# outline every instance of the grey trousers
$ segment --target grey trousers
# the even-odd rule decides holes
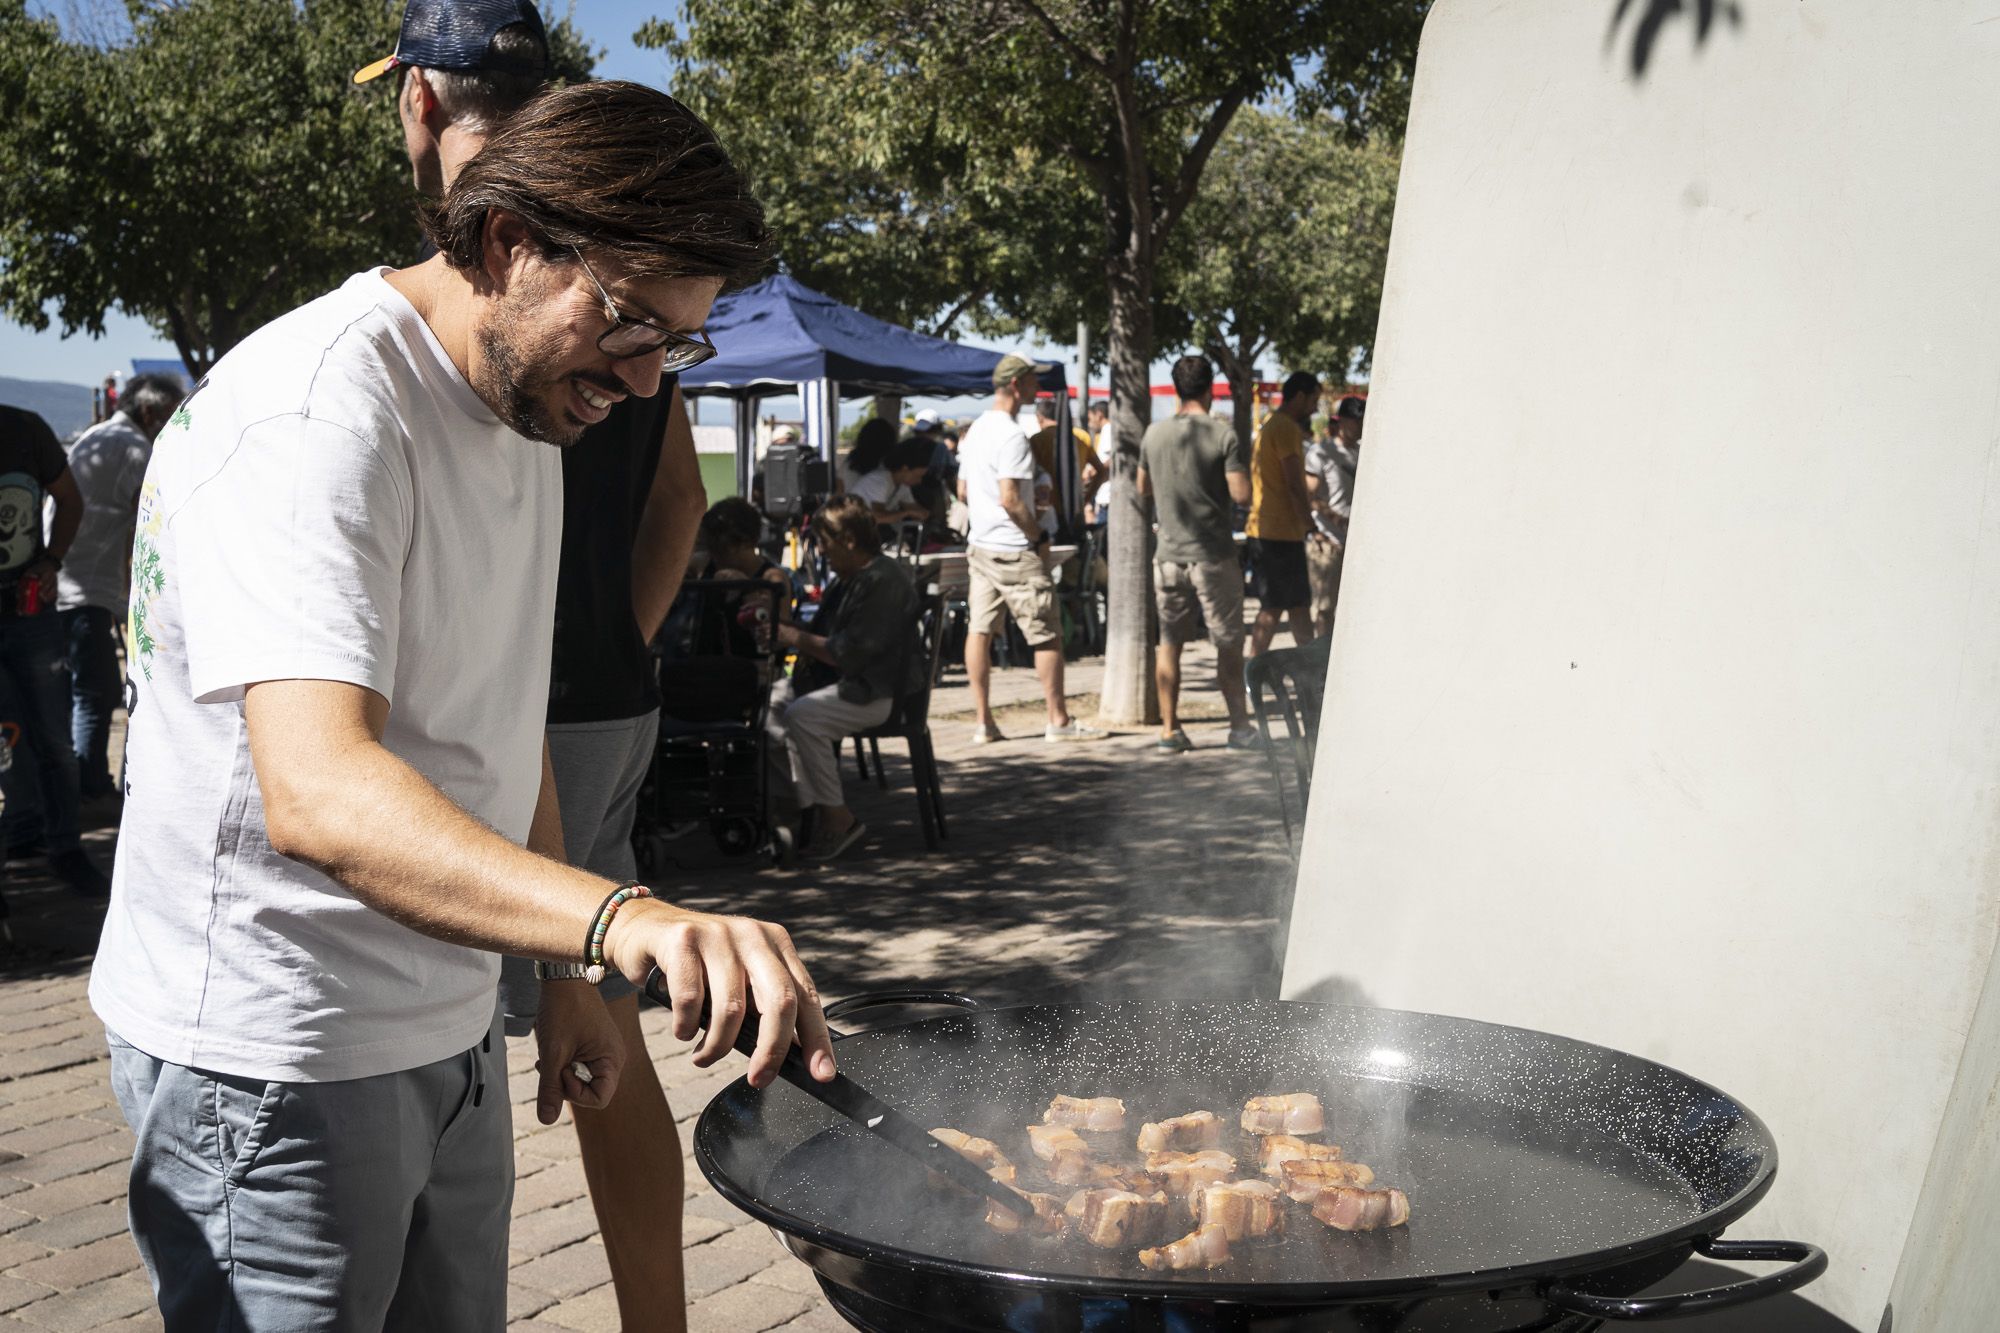
[[[404,1072],[327,1083],[266,1083],[158,1061],[110,1034],[113,1091],[137,1139],[130,1178],[127,1213],[168,1333],[261,1333],[265,1330],[425,1330],[499,1333],[506,1323],[507,1252],[513,1164],[505,1047],[497,1021],[486,1039],[463,1054]]]
[[[615,881],[636,879],[636,859],[631,840],[638,798],[656,749],[660,717],[656,710],[637,717],[601,722],[549,725],[546,732],[559,805],[566,856],[570,864]],[[540,991],[531,960],[503,957],[500,991],[507,1035],[517,1037],[530,1033],[538,1012]],[[635,993],[639,987],[611,968],[598,989],[607,1002]],[[585,930],[578,930],[577,959],[581,962]]]

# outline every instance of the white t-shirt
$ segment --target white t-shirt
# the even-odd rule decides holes
[[[131,418],[121,411],[86,431],[69,449],[69,467],[83,500],[83,518],[58,575],[58,608],[65,610],[94,605],[124,615],[127,603],[127,558],[130,552],[134,509],[152,447],[143,432]]]
[[[913,494],[909,487],[896,485],[892,469],[882,467],[858,477],[848,484],[847,493],[877,507],[886,509],[905,508],[914,504]]]
[[[999,481],[1007,478],[1021,482],[1022,499],[1033,509],[1032,489],[1037,469],[1027,433],[1013,416],[991,408],[975,420],[962,437],[959,452],[960,480],[964,484],[970,516],[969,544],[999,550],[1025,550],[1031,548],[1031,541],[1000,504]]]
[[[560,451],[517,435],[484,407],[418,315],[376,270],[273,322],[225,356],[158,437],[140,498],[130,630],[136,702],[130,724],[126,798],[110,905],[89,991],[94,1009],[113,1033],[158,1059],[260,1080],[335,1081],[409,1069],[468,1050],[487,1031],[494,1009],[498,956],[423,936],[364,905],[336,881],[271,849],[242,717],[245,686],[270,679],[328,679],[366,686],[391,704],[383,742],[470,814],[516,842],[525,841],[538,795],[562,515]]]

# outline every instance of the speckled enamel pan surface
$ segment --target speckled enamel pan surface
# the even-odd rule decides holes
[[[724,1198],[809,1246],[913,1270],[1134,1296],[1312,1302],[1486,1287],[1606,1269],[1719,1232],[1767,1191],[1776,1170],[1775,1146],[1759,1119],[1718,1089],[1652,1061],[1548,1034],[1432,1015],[1278,1002],[1211,1004],[1125,1002],[980,1010],[861,1033],[839,1043],[842,1070],[928,1126],[950,1126],[994,1140],[1026,1170],[1034,1164],[1023,1134],[1055,1094],[1124,1098],[1130,1130],[1105,1142],[1105,1154],[1132,1157],[1138,1124],[1205,1108],[1223,1115],[1232,1128],[1223,1144],[1255,1171],[1254,1141],[1233,1131],[1244,1100],[1264,1093],[1315,1092],[1327,1107],[1326,1139],[1410,1196],[1410,1224],[1376,1233],[1336,1233],[1295,1207],[1283,1239],[1237,1244],[1229,1264],[1209,1272],[1154,1273],[1130,1251],[1102,1251],[1079,1242],[999,1236],[982,1223],[982,1206],[929,1180],[922,1168],[783,1083],[761,1093],[739,1080],[713,1099],[696,1127],[696,1161]]]

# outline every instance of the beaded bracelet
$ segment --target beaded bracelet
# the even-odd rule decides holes
[[[652,897],[650,889],[636,882],[627,882],[622,884],[606,898],[596,914],[586,943],[585,958],[587,963],[586,980],[594,985],[601,982],[607,973],[603,949],[603,944],[611,922],[621,907],[631,899]]]

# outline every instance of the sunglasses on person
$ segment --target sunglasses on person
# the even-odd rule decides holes
[[[704,333],[684,334],[647,320],[628,317],[620,311],[615,301],[578,250],[572,249],[603,302],[604,312],[613,326],[597,339],[597,347],[610,357],[621,360],[647,355],[662,348],[667,349],[661,370],[664,375],[683,372],[715,356],[718,351]]]

